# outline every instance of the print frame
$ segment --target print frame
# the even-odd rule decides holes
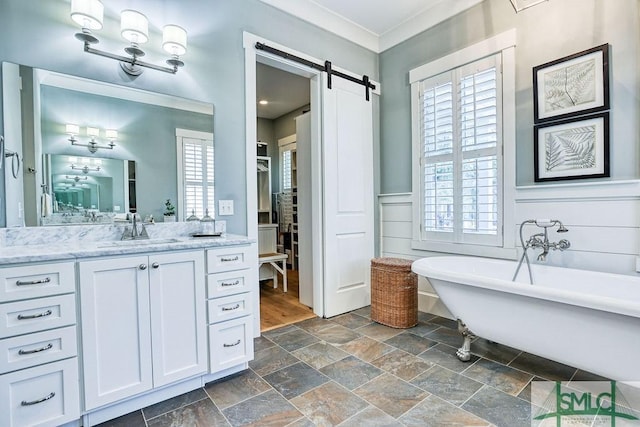
[[[535,182],[553,181],[609,177],[609,112],[605,112],[586,116],[538,125],[534,127],[534,160]]]
[[[580,115],[589,114],[609,109],[609,44],[604,44],[534,67],[533,71],[534,107],[534,120],[536,124]]]

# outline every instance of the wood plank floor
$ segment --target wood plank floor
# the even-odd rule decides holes
[[[282,289],[282,282],[279,278],[277,289],[273,289],[273,282],[270,280],[260,282],[260,300],[261,332],[263,332],[311,318],[316,317],[311,308],[304,305],[299,302],[299,283],[297,270],[287,270],[288,286],[288,292],[284,293]]]

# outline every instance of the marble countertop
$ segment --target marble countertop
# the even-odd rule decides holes
[[[187,234],[173,235],[165,232],[155,236],[151,235],[148,240],[143,239],[132,241],[128,240],[106,239],[59,238],[55,240],[52,235],[38,237],[23,245],[17,244],[5,245],[0,248],[0,265],[53,261],[72,260],[96,257],[182,250],[212,248],[252,243],[256,241],[245,236],[229,234],[219,237],[192,237]]]

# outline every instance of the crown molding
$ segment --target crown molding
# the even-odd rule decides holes
[[[463,11],[476,5],[484,0],[459,0],[453,1],[447,0],[443,0],[432,7],[427,9],[379,36],[379,53],[397,45],[410,38],[458,14]]]
[[[380,53],[398,44],[479,3],[484,0],[441,0],[436,4],[405,21],[383,34],[377,34],[346,18],[310,0],[259,0],[264,3],[276,8],[326,30],[355,43],[376,53]]]
[[[306,0],[260,0],[260,1],[326,30],[366,48],[374,52],[379,53],[379,36],[357,24],[321,6],[314,2]]]

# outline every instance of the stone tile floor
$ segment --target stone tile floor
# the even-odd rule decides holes
[[[496,426],[515,427],[531,425],[530,397],[532,380],[564,381],[601,378],[583,371],[478,338],[472,345],[473,356],[470,362],[462,363],[455,357],[455,347],[461,344],[456,322],[421,312],[418,326],[408,329],[393,329],[370,321],[370,309],[367,307],[332,319],[311,319],[265,333],[255,340],[255,358],[247,370],[199,389],[105,423],[102,427],[235,426]]]

